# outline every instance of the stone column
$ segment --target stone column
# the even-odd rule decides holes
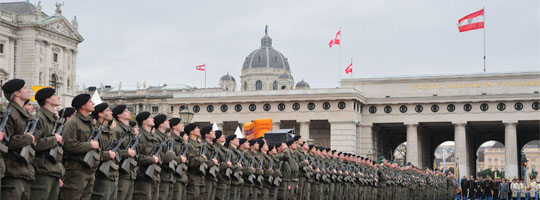
[[[309,125],[310,121],[299,121],[300,130],[299,130],[301,138],[305,141],[307,142],[310,138],[309,131]]]
[[[419,149],[418,128],[418,124],[414,123],[412,124],[405,124],[407,128],[407,144],[406,161],[416,166],[421,167],[420,164],[420,156]]]
[[[519,173],[518,168],[518,154],[517,135],[516,124],[517,126],[517,121],[506,121],[508,122],[503,122],[505,127],[505,177],[511,179],[514,177],[518,177]]]
[[[466,122],[461,122],[459,123],[452,123],[454,124],[454,128],[455,156],[456,162],[459,158],[459,172],[461,177],[465,176],[469,177],[470,175],[469,164],[469,154],[467,144],[468,144],[465,126],[466,126]]]
[[[357,121],[334,121],[330,123],[330,147],[338,151],[356,153],[356,127]]]
[[[373,128],[372,124],[359,124],[357,127],[357,134],[360,135],[356,137],[360,139],[357,142],[357,149],[356,153],[368,158],[373,159],[375,158],[375,153],[376,155],[373,139]]]
[[[273,121],[273,129],[275,130],[280,129],[280,126],[281,122],[279,121]]]

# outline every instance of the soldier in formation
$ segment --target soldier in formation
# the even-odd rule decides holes
[[[454,199],[457,194],[474,191],[474,195],[491,196],[500,188],[496,181],[486,180],[469,180],[458,187],[453,175],[427,169],[420,169],[410,165],[399,165],[381,157],[376,161],[346,152],[341,152],[325,147],[307,144],[301,136],[295,136],[290,140],[271,144],[263,138],[249,140],[232,135],[226,135],[220,130],[215,130],[210,126],[199,127],[196,123],[184,124],[180,118],[169,118],[163,114],[153,115],[148,112],[137,113],[133,122],[132,115],[126,105],[109,106],[106,102],[95,105],[88,94],[81,94],[74,97],[70,107],[57,111],[61,101],[53,88],[43,88],[34,95],[39,107],[34,110],[24,108],[25,102],[31,98],[23,80],[13,79],[3,84],[2,89],[9,102],[0,125],[0,198],[5,199],[87,199],[122,200],[135,199],[152,200],[156,199],[171,200],[195,199],[208,200],[218,199],[223,200],[252,199],[275,200],[279,199],[304,200],[409,199]]]

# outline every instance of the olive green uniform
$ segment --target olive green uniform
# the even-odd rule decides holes
[[[161,170],[160,174],[159,193],[159,200],[172,200],[173,190],[174,184],[176,180],[174,176],[174,169],[169,168],[169,163],[172,162],[175,156],[174,147],[170,152],[167,147],[168,146],[164,146],[161,153],[160,153],[162,160]],[[170,141],[173,140],[171,136],[161,132],[155,129],[154,136],[158,139],[159,143]]]
[[[215,144],[211,144],[205,141],[203,143],[206,147],[205,155],[207,159],[206,161],[207,167],[206,173],[204,177],[205,183],[205,187],[201,188],[202,199],[207,200],[211,200],[215,199],[217,182],[217,173],[215,177],[209,172],[210,168],[215,167],[216,167],[216,165],[213,161],[212,154],[213,156],[216,149]],[[218,163],[219,165],[219,160],[217,157]]]
[[[136,171],[134,166],[131,166],[129,171],[119,170],[118,190],[118,194],[117,199],[122,200],[131,200],[133,197],[134,182],[136,178]],[[119,154],[121,161],[124,159],[130,157],[127,149],[130,142],[135,136],[133,133],[133,128],[130,126],[125,124],[120,121],[117,121],[117,126],[111,131],[112,135],[116,138],[120,138],[125,135],[126,139],[125,139],[117,153]]]
[[[199,167],[202,163],[206,161],[205,158],[200,155],[200,150],[202,145],[199,141],[189,138],[190,145],[187,154],[188,164],[188,168],[187,172],[188,176],[188,181],[187,185],[186,192],[187,199],[199,199],[201,196],[201,187],[205,187],[205,181],[202,172],[199,171]]]
[[[160,145],[158,138],[152,133],[147,132],[145,129],[140,129],[139,134],[143,134],[141,135],[139,143],[137,147],[138,157],[138,167],[136,179],[134,185],[133,199],[140,200],[154,200],[159,198],[159,182],[160,178],[159,174],[155,175],[153,178],[146,175],[145,172],[150,165],[155,164],[155,160],[151,154],[154,147],[156,147]]]
[[[118,164],[116,160],[110,158],[109,149],[106,147],[114,148],[110,147],[118,140],[113,136],[108,126],[105,126],[99,139],[99,145],[103,148],[100,154],[101,156],[101,164],[107,161],[112,160],[111,166],[109,170],[109,174],[108,176],[104,174],[98,170],[96,173],[96,177],[93,189],[92,198],[94,200],[116,200],[118,195]]]
[[[218,143],[214,145],[217,147],[218,155],[218,160],[220,161],[219,166],[218,182],[216,188],[216,190],[215,199],[219,200],[223,200],[228,199],[232,175],[228,176],[227,177],[226,172],[229,167],[227,163],[228,162],[233,162],[232,159],[232,155],[233,153],[231,149],[232,148],[228,148]]]
[[[242,176],[242,169],[239,164],[242,164],[243,160],[242,158],[245,153],[240,150],[231,147],[231,148],[228,149],[231,150],[231,155],[232,167],[231,167],[233,174],[231,178],[230,190],[228,199],[232,200],[235,199],[240,199],[241,197],[241,189],[244,182],[244,180]]]
[[[60,193],[59,179],[63,177],[65,171],[61,160],[56,161],[48,157],[51,149],[59,147],[55,136],[52,133],[56,120],[56,114],[47,109],[41,109],[39,116],[39,120],[37,124],[35,134],[34,132],[36,143],[35,148],[36,156],[33,163],[36,173],[36,179],[31,185],[31,199],[45,199],[54,200],[58,199],[59,191]]]
[[[180,156],[182,152],[187,144],[188,143],[184,144],[184,142],[181,137],[174,134],[172,134],[172,136],[174,144],[174,150],[176,154],[175,159],[179,165],[185,166],[182,170],[182,174],[180,175],[175,174],[176,181],[175,182],[173,188],[173,200],[182,200],[186,199],[186,194],[187,174],[186,175],[187,169],[187,165],[182,165],[181,157]]]
[[[63,139],[64,143],[63,147],[64,153],[64,162],[65,170],[64,183],[60,193],[60,199],[64,199],[68,200],[75,199],[90,199],[94,183],[94,178],[96,167],[91,168],[85,164],[83,159],[86,153],[92,150],[91,142],[87,142],[91,135],[91,134],[94,129],[91,117],[84,117],[81,113],[77,112],[74,116],[67,121],[62,132]]]

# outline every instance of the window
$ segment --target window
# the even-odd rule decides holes
[[[159,112],[159,107],[157,106],[152,106],[152,112],[155,113]]]
[[[256,82],[256,90],[262,90],[262,81],[258,80]]]
[[[172,106],[170,106],[170,112],[173,112],[174,111],[174,107]]]
[[[57,78],[56,74],[52,74],[50,79],[50,83],[49,85],[55,89],[57,89]]]
[[[127,108],[131,113],[135,113],[135,107],[133,106],[127,106]]]
[[[53,62],[58,62],[58,54],[57,53],[53,53]]]
[[[0,44],[0,53],[2,53],[3,55],[4,51],[4,44]]]
[[[273,84],[273,90],[277,90],[278,88],[278,86],[277,81],[274,81]]]
[[[281,89],[284,90],[286,89],[286,86],[282,86]]]

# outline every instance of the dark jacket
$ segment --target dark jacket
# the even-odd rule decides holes
[[[16,103],[14,102],[10,105],[12,106],[12,110],[11,114],[8,119],[6,126],[6,133],[11,137],[7,145],[9,149],[5,160],[6,170],[6,177],[19,178],[24,179],[28,181],[33,181],[35,178],[35,172],[33,167],[31,164],[27,164],[20,156],[20,152],[23,147],[27,146],[32,144],[32,137],[24,132],[24,130],[28,121],[31,117],[29,113],[25,109]]]
[[[50,149],[58,147],[58,143],[55,136],[52,133],[55,123],[57,119],[56,114],[47,109],[41,109],[39,115],[39,120],[36,127],[36,130],[34,134],[36,142],[35,148],[36,156],[33,163],[35,169],[37,174],[47,175],[59,178],[64,176],[65,171],[62,162],[54,162],[49,159],[48,156]]]

